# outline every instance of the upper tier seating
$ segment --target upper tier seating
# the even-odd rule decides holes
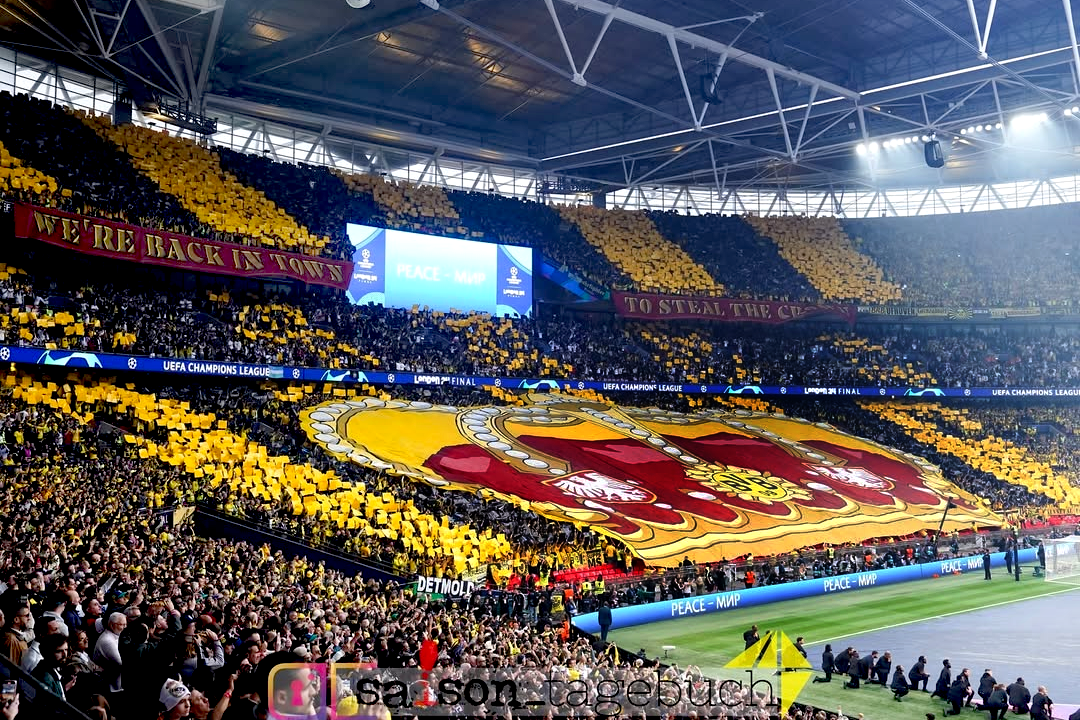
[[[885,279],[882,269],[869,257],[859,252],[836,219],[832,218],[778,217],[751,217],[747,220],[758,233],[775,241],[783,258],[808,279],[824,300],[861,302],[875,304],[894,302],[901,299],[901,287]]]
[[[680,246],[726,288],[727,294],[732,297],[763,298],[797,301],[817,301],[821,296],[812,285],[779,255],[776,243],[757,234],[751,225],[741,218],[716,215],[690,216],[670,211],[649,213],[659,232]]]
[[[877,260],[892,281],[905,287],[904,301],[922,305],[993,306],[1021,307],[1036,303],[1076,303],[1080,298],[1076,279],[1080,273],[1080,242],[1075,231],[1080,221],[1080,204],[926,217],[855,220],[843,223],[849,234],[856,238],[862,250]]]
[[[259,245],[279,250],[315,255],[324,255],[330,238],[313,234],[262,193],[244,184],[222,168],[217,154],[190,140],[171,136],[166,132],[130,125],[114,126],[108,117],[85,117],[84,121],[102,137],[112,142],[130,156],[133,164],[165,191],[173,195],[202,222],[223,232],[249,238]]]
[[[682,249],[661,235],[647,214],[616,209],[606,210],[590,206],[559,206],[559,212],[564,218],[576,224],[585,238],[602,252],[612,264],[627,274],[641,291],[654,293],[724,295],[723,285],[715,280]]]

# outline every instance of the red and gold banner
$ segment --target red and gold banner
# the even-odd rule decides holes
[[[154,230],[48,208],[15,204],[15,233],[18,237],[38,240],[87,254],[186,270],[256,278],[286,278],[312,284],[347,289],[351,279],[352,263],[250,246],[200,239],[166,231]]]
[[[617,314],[623,317],[656,320],[705,320],[729,322],[748,322],[777,324],[800,320],[815,316],[828,315],[854,324],[857,314],[857,307],[853,305],[823,303],[819,304],[725,298],[660,295],[621,292],[612,292]]]
[[[327,403],[302,412],[302,423],[310,438],[333,456],[442,487],[506,500],[555,520],[577,523],[622,540],[653,565],[677,565],[685,556],[702,563],[746,554],[769,555],[825,543],[841,544],[936,529],[950,500],[955,504],[946,524],[949,530],[1002,523],[982,502],[945,480],[936,468],[922,460],[823,425],[766,413],[715,411],[691,414],[616,406],[555,394],[532,394],[530,406],[458,408],[373,399]]]

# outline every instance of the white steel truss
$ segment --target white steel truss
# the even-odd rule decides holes
[[[634,209],[673,210],[691,214],[714,213],[743,214],[797,214],[860,217],[950,214],[1080,202],[1080,175],[1063,175],[1047,179],[934,187],[884,189],[826,185],[810,188],[761,187],[768,173],[759,172],[756,181],[735,186],[728,182],[729,168],[715,164],[706,184],[672,185],[643,173],[639,184],[609,193],[610,205]],[[271,154],[281,161],[326,165],[348,172],[372,172],[393,179],[468,191],[492,192],[519,198],[536,199],[541,177],[536,170],[486,162],[453,159],[438,149],[423,153],[358,141],[336,133],[333,119],[326,119],[319,130],[309,130],[239,114],[216,111],[220,131],[210,139],[213,144],[252,154]],[[110,114],[119,89],[113,82],[73,71],[0,47],[0,90],[27,94],[100,114]],[[592,202],[585,195],[550,198],[562,202]],[[712,152],[712,142],[705,139],[702,145]],[[632,158],[627,168],[631,176],[634,171]],[[136,113],[138,123],[151,124]]]

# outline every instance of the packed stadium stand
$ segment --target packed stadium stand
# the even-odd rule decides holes
[[[762,299],[766,298],[816,302],[821,296],[811,283],[792,266],[782,259],[776,243],[758,234],[751,225],[740,217],[715,215],[691,216],[670,211],[649,213],[659,231],[681,247],[723,285],[732,296]],[[769,272],[761,273],[760,268],[771,268]]]
[[[606,610],[979,556],[994,544],[1019,553],[1024,532],[1075,527],[1080,501],[1080,321],[1073,315],[1080,272],[1076,204],[935,217],[852,219],[763,213],[735,216],[602,206],[592,183],[526,191],[533,199],[414,181],[347,163],[312,164],[221,146],[202,136],[1,91],[0,101],[0,327],[0,675],[21,682],[14,698],[0,697],[3,720],[50,718],[248,720],[290,693],[327,693],[325,677],[278,687],[269,672],[287,662],[356,663],[358,668],[516,668],[555,665],[568,678],[595,680],[597,668],[659,666],[660,677],[698,682],[707,674],[650,653],[591,637],[576,621]],[[499,282],[521,283],[513,251],[533,250],[536,300],[526,312],[386,303],[387,287],[359,302],[360,259],[346,224],[500,244]],[[333,261],[353,275],[308,285],[285,273],[215,273],[169,263],[136,263],[100,253],[104,233],[79,235],[93,217],[258,249]],[[612,300],[612,292],[712,308],[721,298],[844,311],[776,324],[634,317]],[[799,707],[773,714],[750,692],[728,697],[727,710],[760,720],[840,720],[843,710]],[[360,712],[356,686],[333,683],[337,718]],[[65,211],[60,239],[28,205]],[[456,581],[461,591],[423,591],[427,581]],[[438,179],[442,146],[419,175]],[[684,703],[667,717],[699,717]]]
[[[1075,205],[1056,206],[930,218],[894,218],[844,221],[843,225],[860,249],[879,263],[890,280],[904,288],[904,299],[912,303],[966,305],[974,303],[993,306],[1023,307],[1041,303],[1066,305],[1076,301],[1076,279],[1079,248],[1073,230],[1080,217]]]

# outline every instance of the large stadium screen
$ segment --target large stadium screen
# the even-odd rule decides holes
[[[500,316],[530,316],[532,309],[532,249],[528,248],[442,237],[349,223],[347,233],[353,248],[353,274],[347,293],[353,304],[374,304],[395,308],[428,307],[434,310],[481,311]]]

